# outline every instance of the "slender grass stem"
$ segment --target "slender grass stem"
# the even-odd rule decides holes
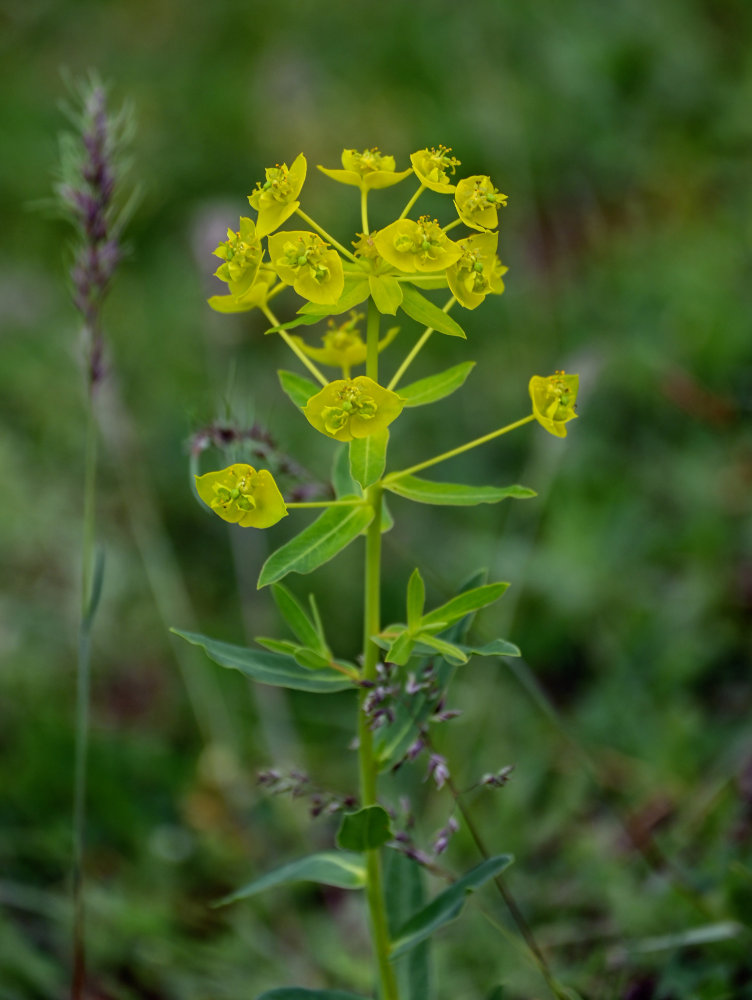
[[[278,329],[277,331],[282,339],[304,365],[319,382],[323,386],[327,385],[328,381],[318,368],[304,353],[289,335],[286,330]],[[262,310],[269,321],[276,327],[280,327],[280,323],[271,310],[266,306],[261,306]]]
[[[342,254],[352,261],[358,263],[357,259],[353,253],[347,249],[298,207],[296,214],[321,236]]]
[[[383,480],[384,485],[455,456],[479,446],[530,422],[536,418],[531,414],[526,417],[458,447],[410,467],[390,473]]]
[[[409,200],[397,220],[405,218],[422,193],[426,188],[425,184],[421,184]]]

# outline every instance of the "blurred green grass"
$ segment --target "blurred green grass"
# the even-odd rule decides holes
[[[361,918],[351,900],[307,889],[218,912],[206,904],[259,869],[331,840],[326,820],[309,827],[303,806],[262,798],[253,787],[253,769],[275,762],[306,767],[324,784],[350,791],[349,703],[258,691],[198,660],[178,668],[140,553],[149,552],[156,595],[193,613],[202,630],[233,640],[278,628],[269,596],[255,593],[254,568],[285,533],[235,538],[195,507],[188,491],[185,440],[229,406],[243,421],[258,420],[321,480],[328,476],[329,448],[310,438],[279,392],[273,370],[292,364],[255,317],[217,318],[206,307],[216,234],[235,220],[265,165],[305,152],[310,162],[336,165],[342,147],[379,146],[403,164],[412,150],[441,141],[453,146],[467,173],[488,172],[511,199],[502,219],[501,255],[510,268],[505,296],[466,316],[469,344],[437,337],[414,367],[414,377],[473,356],[479,363],[457,405],[411,411],[394,437],[395,464],[461,442],[524,412],[528,376],[562,367],[583,372],[580,418],[563,444],[526,430],[455,461],[446,478],[530,485],[541,497],[506,508],[427,512],[394,499],[397,526],[387,538],[386,618],[398,618],[408,573],[420,564],[435,602],[478,564],[514,586],[481,627],[515,641],[559,720],[556,724],[505,666],[478,662],[460,674],[451,701],[465,712],[442,736],[460,786],[505,763],[517,765],[507,788],[478,796],[473,808],[489,842],[518,856],[509,881],[561,977],[589,997],[734,999],[752,994],[746,944],[738,940],[644,951],[639,942],[721,920],[750,921],[750,613],[752,606],[750,309],[752,8],[742,0],[497,3],[293,3],[31,2],[1,9],[0,206],[2,546],[0,748],[0,997],[27,1000],[65,995],[83,413],[77,325],[65,288],[66,227],[30,206],[50,192],[65,87],[59,71],[103,73],[116,101],[132,100],[138,124],[133,173],[145,191],[128,233],[132,253],[118,276],[106,312],[111,371],[98,531],[107,551],[106,590],[96,630],[90,810],[91,962],[97,995],[116,998],[237,998],[285,981],[369,989],[357,948],[343,948],[324,916],[351,934]],[[543,989],[523,959],[474,908],[435,948],[444,996],[484,997],[498,980],[518,1000]],[[348,599],[361,574],[356,553],[347,553],[313,580],[343,655],[354,655],[361,631]],[[451,802],[426,795],[418,776],[398,780],[417,801],[425,837],[444,824]],[[321,220],[334,220],[340,189],[311,175],[304,207]],[[207,674],[211,689],[193,694],[200,710],[216,686],[223,702],[197,722],[183,678],[200,685]],[[663,859],[703,896],[703,912],[679,890]],[[449,859],[458,869],[474,860],[469,840],[458,837]],[[333,227],[342,236],[358,223],[354,205]],[[482,908],[505,921],[490,893]]]

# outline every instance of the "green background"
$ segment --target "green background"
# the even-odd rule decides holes
[[[506,764],[516,765],[508,787],[471,796],[474,815],[491,849],[517,855],[508,881],[560,979],[590,998],[738,998],[752,995],[748,942],[728,924],[752,920],[750,671],[752,430],[751,241],[752,7],[743,0],[448,2],[90,2],[29,0],[0,8],[0,136],[0,542],[3,582],[0,616],[0,999],[65,997],[69,948],[70,823],[84,419],[80,332],[65,282],[70,229],[48,207],[66,93],[62,70],[78,79],[94,68],[108,81],[113,104],[131,103],[136,124],[128,179],[142,194],[126,235],[131,254],[118,272],[105,312],[110,376],[104,391],[98,536],[106,551],[105,591],[95,629],[88,870],[91,995],[121,1000],[240,1000],[282,983],[369,990],[364,923],[355,897],[303,886],[217,912],[207,904],[271,866],[332,842],[332,821],[307,819],[305,803],[261,795],[254,772],[272,765],[303,768],[322,786],[349,794],[355,782],[350,701],[256,689],[169,641],[169,624],[241,642],[252,634],[282,634],[270,596],[254,587],[264,555],[305,521],[302,513],[266,533],[229,531],[195,504],[189,491],[187,441],[215,418],[261,426],[320,483],[328,481],[331,452],[279,392],[274,369],[297,366],[256,315],[217,317],[204,303],[216,288],[212,251],[266,167],[305,152],[310,165],[338,166],[341,149],[377,146],[405,167],[411,151],[441,142],[453,147],[465,174],[488,173],[509,198],[500,226],[508,292],[463,316],[468,343],[435,335],[411,371],[416,378],[471,358],[479,362],[465,389],[447,401],[403,414],[392,435],[395,465],[410,464],[526,414],[528,377],[561,368],[581,372],[580,418],[560,442],[533,425],[441,467],[455,481],[532,486],[538,500],[464,510],[419,508],[394,498],[397,525],[385,539],[385,618],[400,620],[407,576],[419,565],[437,605],[478,565],[513,584],[503,601],[479,620],[480,637],[504,636],[523,648],[524,664],[477,661],[460,671],[449,702],[464,713],[436,734],[460,788]],[[504,936],[483,914],[511,928],[500,900],[488,891],[434,946],[440,997],[486,997],[500,983],[511,1000],[546,994],[513,934]],[[312,578],[339,654],[357,654],[360,556],[353,548]],[[358,227],[356,195],[310,170],[302,207],[345,240]],[[411,794],[423,845],[447,821],[452,798],[427,789],[422,762],[388,794]],[[456,872],[478,861],[463,831],[444,860]],[[409,193],[412,181],[372,202],[387,222]],[[383,363],[391,371],[417,332],[407,323]],[[699,927],[724,940],[693,947],[685,932]],[[292,578],[302,597],[310,579]]]

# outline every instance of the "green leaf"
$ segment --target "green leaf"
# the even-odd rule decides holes
[[[343,292],[335,304],[322,304],[307,302],[298,310],[298,315],[308,317],[308,322],[315,322],[322,318],[332,315],[338,315],[353,308],[366,300],[369,295],[369,284],[367,276],[362,272],[351,275],[346,275]]]
[[[405,406],[412,407],[432,403],[448,396],[463,385],[476,362],[470,361],[455,366],[444,371],[399,388],[398,393],[405,401]]]
[[[416,568],[411,575],[408,582],[407,593],[407,620],[408,630],[412,632],[418,628],[423,614],[425,603],[425,585],[419,570]]]
[[[385,466],[387,449],[389,438],[389,429],[385,428],[379,432],[360,439],[356,438],[349,443],[349,460],[351,477],[364,489],[378,480],[383,473]]]
[[[296,406],[302,409],[307,403],[309,399],[321,389],[317,384],[306,378],[296,373],[285,370],[278,370],[278,376],[282,390],[284,391]]]
[[[409,919],[410,915],[423,908],[425,901],[423,881],[423,871],[420,865],[408,858],[401,851],[391,850],[386,852],[384,867],[384,892],[390,938],[396,935],[398,929]],[[432,993],[430,986],[429,943],[425,941],[394,962],[394,970],[398,985],[398,992],[401,1000],[428,1000]]]
[[[306,574],[327,562],[354,540],[373,518],[373,508],[369,505],[352,505],[327,508],[313,523],[271,555],[263,565],[258,583],[258,589],[275,582],[291,572]]]
[[[430,327],[441,333],[466,339],[466,335],[458,323],[432,302],[426,298],[412,285],[405,283],[402,285],[403,297],[401,307],[409,316],[426,327]]]
[[[534,491],[518,485],[503,488],[497,487],[435,482],[408,475],[394,480],[385,480],[384,487],[388,490],[407,499],[417,502],[436,505],[475,505],[483,503],[495,503],[507,498],[522,499],[537,496]]]
[[[509,855],[499,855],[486,860],[474,868],[437,896],[426,906],[415,914],[401,927],[392,943],[391,959],[397,958],[425,940],[439,928],[459,915],[468,895],[499,874],[511,864],[514,859]]]
[[[256,1000],[367,1000],[362,996],[338,990],[320,989],[310,989],[298,987],[283,987],[270,990],[259,996]]]
[[[415,644],[415,638],[405,629],[391,644],[387,652],[385,659],[398,665],[405,665],[409,659]]]
[[[347,496],[361,495],[362,491],[350,474],[349,453],[349,444],[342,443],[336,450],[332,468],[332,482],[336,497],[341,499]]]
[[[459,648],[469,655],[477,655],[486,657],[491,656],[500,656],[517,657],[521,656],[521,651],[517,646],[503,639],[497,639],[481,646],[458,644]]]
[[[270,637],[257,637],[253,640],[262,647],[271,651],[287,655],[294,656],[295,652],[300,648],[298,643],[290,640],[282,640]]]
[[[471,589],[457,595],[449,601],[423,616],[421,623],[422,627],[440,622],[449,624],[498,600],[509,587],[509,582],[498,582]]]
[[[377,275],[371,274],[368,279],[371,297],[380,313],[394,315],[403,300],[403,288],[394,276],[386,275]]]
[[[394,524],[394,519],[386,503],[386,499],[382,494],[381,507],[381,533],[383,534],[391,530]]]
[[[362,851],[379,848],[393,837],[390,818],[385,809],[379,805],[371,805],[354,812],[344,814],[336,840],[339,848],[354,851]]]
[[[364,888],[367,878],[365,865],[361,855],[342,851],[327,851],[307,856],[287,864],[254,880],[238,890],[220,899],[215,905],[220,906],[251,897],[270,888],[302,881],[307,881],[351,890]]]
[[[319,322],[320,317],[316,316],[312,316],[298,315],[297,318],[282,324],[275,325],[269,328],[265,331],[265,335],[279,332],[283,330],[287,330],[294,329],[302,325],[309,326]]]
[[[333,669],[309,670],[299,664],[292,656],[241,647],[197,634],[171,629],[173,633],[193,644],[203,647],[210,659],[220,666],[237,670],[260,683],[316,693],[336,692],[355,686],[355,681],[344,674]]]
[[[469,657],[457,646],[429,633],[422,632],[418,634],[420,642],[438,652],[445,658],[452,662],[465,663]]]
[[[319,649],[324,652],[319,634],[316,628],[295,596],[284,585],[277,583],[272,586],[272,596],[279,611],[300,643],[314,649]]]

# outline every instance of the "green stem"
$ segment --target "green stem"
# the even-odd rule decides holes
[[[304,353],[289,335],[286,330],[278,329],[277,331],[282,339],[298,358],[318,381],[323,386],[328,385],[328,381],[318,368]],[[280,327],[279,321],[270,309],[265,305],[261,307],[268,320],[276,327]]]
[[[338,250],[343,255],[352,261],[358,263],[358,261],[354,254],[343,246],[304,212],[300,209],[296,209],[296,214],[302,218],[306,223],[328,242]]]
[[[364,655],[362,681],[374,683],[377,677],[376,667],[380,656],[379,649],[370,637],[380,631],[381,526],[382,486],[378,482],[367,489],[366,500],[373,507],[374,515],[367,532],[366,543],[364,621]],[[373,849],[365,852],[367,877],[366,894],[369,911],[373,945],[380,978],[381,1000],[398,1000],[396,981],[389,957],[390,945],[382,881],[381,850]],[[362,687],[360,693],[358,709],[358,728],[360,795],[362,808],[377,803],[377,779],[378,769],[373,750],[373,736],[364,704],[370,688]]]
[[[368,302],[366,338],[367,344],[366,375],[375,382],[378,382],[379,333],[380,314],[372,298],[369,298]]]
[[[367,208],[368,189],[364,187],[365,188],[361,188],[361,218],[363,235],[369,235],[369,228]]]
[[[73,965],[71,995],[73,1000],[81,1000],[85,989],[84,878],[83,873],[87,771],[89,732],[91,625],[93,616],[94,580],[94,555],[96,503],[97,429],[94,408],[94,389],[90,384],[88,391],[85,438],[85,457],[81,583],[81,610],[77,664],[73,833]]]
[[[400,366],[387,387],[389,390],[393,390],[399,382],[407,369],[431,336],[434,331],[434,327],[427,327],[412,349],[408,354]],[[443,308],[444,313],[448,313],[457,300],[452,295]]]
[[[442,231],[446,234],[449,231],[457,226],[462,224],[462,220],[458,218],[444,227]]]
[[[535,419],[534,413],[526,417],[458,447],[410,467],[390,473],[384,479],[382,483],[386,484],[443,461],[483,444],[530,422]]]
[[[424,184],[421,184],[408,202],[398,218],[398,220],[405,218],[426,187]]]

